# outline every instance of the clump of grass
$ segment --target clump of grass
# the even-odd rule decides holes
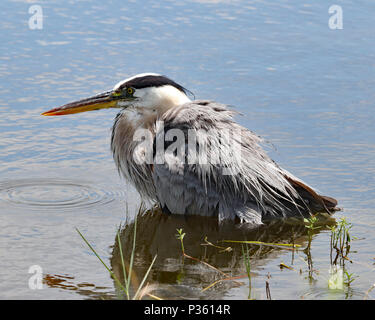
[[[130,291],[130,287],[131,279],[133,272],[133,267],[135,251],[136,239],[136,232],[137,216],[134,223],[134,233],[132,250],[129,265],[128,272],[126,269],[122,249],[120,238],[120,233],[118,229],[117,235],[117,239],[119,247],[120,254],[123,274],[124,278],[124,283],[121,282],[101,258],[95,250],[78,229],[77,227],[76,230],[81,237],[103,265],[107,270],[113,279],[115,280],[119,287],[125,294],[128,300],[137,300],[141,299],[146,294],[156,299],[160,299],[155,296],[150,294],[147,289],[148,285],[144,286],[147,278],[157,257],[156,254],[153,259],[140,284],[135,294],[131,298]]]
[[[337,224],[331,227],[327,226],[331,230],[330,241],[330,256],[331,272],[331,276],[329,284],[329,288],[342,289],[344,284],[348,289],[357,277],[354,273],[350,273],[346,270],[345,261],[351,261],[348,257],[350,252],[352,237],[350,233],[352,226],[344,216],[337,223]],[[332,279],[336,279],[340,279],[340,286],[336,287],[331,285]],[[336,276],[341,273],[340,277]]]
[[[337,225],[331,227],[327,227],[331,230],[330,245],[330,255],[331,265],[337,265],[338,260],[340,265],[344,266],[346,260],[349,260],[348,255],[350,251],[351,243],[352,238],[350,234],[350,229],[352,228],[352,224],[347,221],[345,216],[338,221]],[[333,252],[337,253],[333,259]]]

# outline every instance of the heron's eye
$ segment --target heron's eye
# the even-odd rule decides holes
[[[126,92],[128,96],[132,96],[133,95],[135,90],[133,89],[135,88],[129,87],[127,89],[126,87]]]

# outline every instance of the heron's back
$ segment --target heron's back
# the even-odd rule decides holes
[[[126,118],[126,114],[119,114],[113,127],[112,140],[112,149],[118,170],[133,183],[141,195],[159,202],[165,211],[177,214],[195,214],[207,216],[217,215],[220,220],[238,218],[244,222],[259,223],[266,217],[281,217],[310,214],[317,211],[331,211],[337,205],[334,199],[320,196],[310,187],[277,165],[260,146],[262,139],[249,130],[236,123],[233,119],[233,113],[224,105],[209,101],[199,100],[170,109],[160,117],[156,118],[152,126],[146,128],[152,137],[152,162],[135,163],[134,159],[150,151],[144,141],[134,141],[135,130],[129,130],[132,126]]]

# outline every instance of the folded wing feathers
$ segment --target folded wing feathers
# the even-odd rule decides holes
[[[298,211],[300,207],[295,201],[300,197],[296,190],[286,178],[287,172],[270,159],[260,146],[262,139],[251,131],[241,126],[233,121],[234,112],[227,109],[225,105],[203,100],[198,100],[173,109],[166,113],[162,120],[171,127],[175,128],[201,130],[211,133],[206,136],[202,134],[197,134],[197,145],[208,154],[208,159],[215,157],[218,153],[222,155],[219,165],[212,165],[194,166],[194,169],[204,185],[214,183],[220,188],[224,198],[234,195],[241,197],[246,201],[246,194],[250,195],[261,209],[272,214],[277,214],[272,208],[278,208],[280,212],[284,212],[284,206],[279,199],[283,199],[294,204]],[[240,146],[241,154],[239,161],[235,157],[229,155],[233,152],[231,142],[225,139],[221,133],[226,130],[233,133],[231,137],[232,141]],[[223,176],[220,172],[224,167],[228,173]]]

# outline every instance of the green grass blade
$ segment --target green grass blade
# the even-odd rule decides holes
[[[149,272],[150,272],[153,265],[157,257],[157,255],[156,254],[154,258],[153,259],[153,260],[150,265],[144,277],[143,278],[142,282],[140,284],[136,293],[135,294],[133,299],[135,300],[137,299],[140,292],[148,276]]]
[[[119,246],[121,261],[123,273],[124,278],[124,282],[126,285],[127,281],[127,278],[125,265],[123,256],[122,247],[121,243],[119,230],[118,229],[117,235],[117,239]],[[129,295],[129,291],[128,290],[125,292],[129,301],[130,298]]]
[[[104,266],[113,278],[118,284],[122,290],[126,292],[125,289],[121,283],[110,269],[100,257],[95,250],[85,238],[82,234],[78,229],[79,228],[75,228],[78,233],[88,246],[91,250],[96,256],[99,260]]]
[[[221,242],[230,242],[234,243],[251,244],[260,245],[273,246],[290,247],[301,247],[301,245],[295,244],[276,243],[269,243],[258,241],[252,241],[228,240],[221,240]]]
[[[136,232],[137,218],[137,214],[135,217],[134,227],[133,234],[134,232],[133,241],[133,245],[130,260],[128,276],[128,280],[126,284],[126,288],[128,292],[129,290],[132,273],[134,258],[135,253],[136,237]]]

